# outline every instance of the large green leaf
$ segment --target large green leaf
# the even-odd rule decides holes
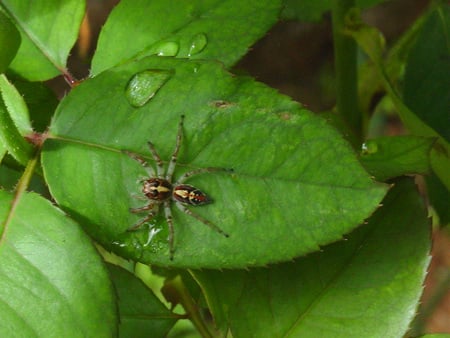
[[[143,55],[150,55],[154,54],[184,58],[199,59],[218,59],[228,66],[238,61],[255,41],[263,36],[270,27],[276,22],[278,14],[281,8],[280,0],[250,0],[246,1],[230,0],[197,0],[193,1],[161,0],[122,0],[113,10],[100,35],[96,52],[92,62],[91,74],[96,75],[102,71],[134,57],[139,53]],[[124,47],[124,42],[131,39],[132,43]]]
[[[142,187],[138,180],[146,175],[144,169],[122,151],[129,150],[146,157],[153,164],[147,145],[148,139],[154,143],[166,165],[174,147],[180,115],[185,114],[185,134],[179,156],[176,177],[189,170],[207,167],[234,168],[234,173],[218,172],[192,177],[188,182],[203,190],[213,198],[214,204],[191,209],[220,227],[231,236],[226,238],[172,206],[175,226],[175,258],[171,265],[194,267],[242,267],[286,260],[317,250],[320,246],[337,240],[360,224],[376,209],[387,188],[383,185],[374,183],[360,165],[350,147],[332,127],[294,102],[271,89],[248,78],[233,77],[215,62],[181,60],[171,58],[151,57],[112,69],[77,86],[62,102],[53,121],[43,152],[44,171],[51,192],[60,205],[78,217],[91,235],[105,246],[133,259],[160,264],[169,264],[166,221],[158,217],[151,232],[145,226],[141,231],[129,232],[125,231],[144,216],[129,213],[128,208],[142,206],[147,202],[135,199]],[[127,84],[137,74],[163,71],[173,74],[144,106],[136,109],[128,96]],[[150,233],[159,231],[150,242]]]
[[[309,255],[294,262],[246,271],[195,271],[194,276],[200,283],[218,324],[223,329],[230,325],[233,337],[356,337],[402,337],[406,332],[415,314],[429,261],[430,239],[430,228],[426,210],[412,179],[398,180],[383,202],[383,206],[368,220],[368,224],[350,234],[347,240],[324,247],[322,252]]]
[[[79,29],[85,11],[85,0],[45,0],[33,1],[11,0],[2,0],[1,4],[20,30],[22,38],[22,42],[17,55],[11,65],[12,69],[23,77],[30,80],[45,80],[59,75],[65,71],[67,57],[77,38]]]
[[[75,337],[84,336],[111,337],[116,331],[115,307],[112,289],[106,270],[87,236],[69,219],[63,213],[41,197],[32,193],[25,194],[18,198],[4,191],[0,191],[0,309],[1,316],[0,327],[0,337]]]

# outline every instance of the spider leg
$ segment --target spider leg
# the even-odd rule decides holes
[[[229,237],[229,235],[216,225],[208,220],[193,212],[182,204],[178,202],[175,202],[176,206],[183,212],[193,217],[204,224],[211,228],[213,230],[221,234],[226,237]]]
[[[165,200],[164,205],[164,210],[166,218],[167,224],[168,222],[169,236],[168,240],[169,244],[170,260],[172,261],[174,257],[174,235],[173,218],[170,206],[170,202]]]
[[[164,175],[164,167],[161,158],[156,150],[155,146],[152,142],[148,141],[147,144],[150,151],[152,153],[153,159],[156,163],[156,172],[159,178],[162,178]]]
[[[153,210],[149,213],[157,214],[156,213],[153,209],[155,207],[155,203],[149,203],[149,204],[142,207],[134,208],[129,208],[130,212],[135,213],[140,213],[144,211],[151,210]]]
[[[170,160],[167,171],[166,176],[167,181],[171,181],[175,168],[177,160],[178,153],[182,142],[183,134],[183,127],[184,115],[182,115],[179,123],[177,136],[175,148]]]
[[[142,194],[136,194],[134,193],[130,196],[133,198],[139,200],[144,200],[148,201],[148,198],[144,196],[140,195]]]
[[[233,172],[233,169],[222,168],[216,167],[209,167],[205,168],[201,168],[190,171],[185,173],[177,180],[177,184],[179,184],[183,183],[190,177],[200,174],[204,173],[219,172]]]
[[[138,229],[145,223],[151,220],[156,214],[156,212],[154,211],[150,211],[149,214],[140,220],[132,226],[127,229],[128,232],[134,231]],[[137,210],[132,208],[132,212],[134,212],[133,210]]]
[[[144,158],[132,152],[128,151],[124,150],[126,151],[122,151],[126,154],[131,158],[135,160],[141,164],[147,171],[150,177],[155,176],[155,174],[154,170],[147,162]]]

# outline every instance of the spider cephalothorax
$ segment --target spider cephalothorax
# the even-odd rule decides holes
[[[187,206],[198,206],[207,204],[212,202],[212,199],[208,197],[205,193],[191,185],[183,183],[190,177],[203,173],[208,173],[220,171],[231,171],[230,169],[218,168],[213,167],[205,168],[201,168],[187,172],[173,182],[173,175],[176,165],[178,153],[181,145],[183,134],[183,122],[184,116],[182,116],[179,125],[175,148],[168,165],[167,171],[164,176],[164,170],[163,163],[152,142],[148,142],[149,148],[156,166],[156,171],[139,155],[126,151],[128,155],[143,165],[148,170],[149,178],[141,180],[143,181],[142,193],[151,201],[146,205],[139,208],[133,208],[129,210],[134,213],[149,212],[146,216],[127,230],[132,231],[136,230],[144,224],[152,219],[157,213],[161,204],[163,205],[166,219],[169,229],[169,241],[170,259],[173,260],[174,250],[174,232],[172,212],[170,203],[173,201],[180,210],[196,219],[226,237],[230,236],[216,225],[191,211]]]

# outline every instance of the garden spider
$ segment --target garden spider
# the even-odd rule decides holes
[[[169,230],[169,235],[168,239],[170,254],[170,260],[173,260],[174,252],[174,233],[173,220],[170,201],[174,201],[176,206],[183,212],[193,217],[207,226],[226,237],[230,237],[222,229],[208,220],[196,214],[186,207],[187,205],[196,206],[204,205],[212,202],[212,199],[198,189],[190,185],[183,183],[189,178],[198,174],[222,171],[233,171],[229,169],[211,167],[195,169],[182,175],[177,181],[173,182],[173,176],[176,165],[178,153],[182,142],[183,134],[183,125],[184,115],[182,115],[179,124],[175,148],[167,168],[165,176],[164,171],[163,163],[153,143],[148,140],[148,144],[151,154],[156,165],[156,172],[141,156],[125,150],[126,154],[141,164],[147,170],[149,177],[142,180],[143,183],[142,192],[150,201],[147,205],[137,208],[131,208],[130,211],[134,213],[139,213],[148,211],[148,215],[129,228],[128,231],[135,231],[158,214],[160,205],[163,205],[165,215]]]

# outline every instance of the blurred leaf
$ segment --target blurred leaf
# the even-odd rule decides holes
[[[437,189],[430,190],[430,194],[438,193],[438,196],[430,196],[437,208],[438,213],[442,216],[442,221],[449,220],[444,214],[448,214],[448,205],[443,209],[437,201],[448,196],[450,188],[450,149],[450,127],[449,118],[450,96],[450,79],[448,75],[450,71],[450,45],[448,39],[450,32],[450,8],[449,4],[444,4],[436,10],[432,12],[424,24],[415,45],[410,52],[406,67],[404,83],[404,95],[405,103],[426,123],[438,132],[442,139],[438,140],[431,154],[431,162],[433,170],[446,188],[447,192],[438,187],[441,185],[436,182],[432,185]]]
[[[2,0],[1,4],[21,32],[22,42],[17,55],[11,65],[12,69],[26,79],[37,81],[46,80],[65,72],[67,57],[77,38],[79,29],[85,10],[85,0],[44,0],[34,1],[12,0]]]
[[[427,185],[427,191],[431,204],[439,216],[440,225],[445,226],[450,224],[450,209],[448,206],[450,199],[450,192],[442,183],[436,175],[432,174],[432,175],[425,177]]]
[[[450,56],[450,45],[448,39],[450,35],[450,5],[444,5],[438,9],[432,12],[424,24],[414,46],[409,54],[406,66],[404,81],[404,90],[403,94],[405,102],[421,119],[435,130],[448,142],[450,142],[450,127],[449,118],[450,96]]]
[[[108,264],[109,271],[113,281],[117,293],[119,304],[118,302],[120,321],[119,332],[119,336],[124,337],[148,337],[150,332],[152,337],[165,337],[169,331],[177,321],[177,316],[167,309],[142,281],[126,270],[114,265]]]
[[[20,45],[21,41],[20,33],[14,25],[0,9],[0,46],[3,46],[0,50],[0,74],[5,72],[11,62],[14,58]]]
[[[264,35],[269,28],[276,22],[281,5],[279,0],[251,0],[247,1],[229,0],[184,1],[170,0],[122,0],[113,10],[102,30],[92,64],[91,74],[95,75],[122,62],[134,58],[139,52],[141,56],[156,54],[160,55],[194,59],[212,59],[219,60],[228,67],[234,64],[247,52],[248,48]],[[131,38],[133,43],[124,48],[123,43]]]
[[[318,0],[314,1],[300,0],[283,0],[283,10],[281,16],[285,19],[291,20],[308,21],[319,21],[322,17],[324,13],[331,10],[332,0]],[[374,6],[378,4],[387,1],[385,0],[356,0],[354,5],[360,8],[366,8]]]
[[[289,20],[308,21],[318,21],[322,19],[323,13],[331,10],[332,1],[328,0],[305,1],[291,0],[283,0],[283,10],[281,14],[282,17]]]
[[[327,123],[275,91],[248,78],[234,77],[215,62],[179,60],[171,58],[151,57],[107,71],[78,85],[62,102],[52,123],[48,139],[44,145],[42,162],[50,191],[59,204],[80,220],[87,232],[104,246],[124,256],[146,263],[184,267],[242,267],[286,260],[317,250],[320,246],[337,240],[357,226],[375,210],[386,191],[386,186],[374,183],[360,165],[350,147]],[[122,152],[128,149],[147,158],[150,164],[154,165],[146,141],[152,140],[166,165],[173,150],[181,114],[185,114],[184,136],[174,177],[193,169],[209,167],[234,168],[234,173],[215,172],[190,178],[188,182],[208,193],[215,200],[212,204],[192,209],[230,234],[229,239],[172,206],[175,231],[175,261],[169,261],[166,223],[162,213],[151,222],[152,230],[145,226],[139,231],[129,232],[125,231],[144,216],[130,213],[128,208],[142,206],[147,202],[136,199],[142,188],[139,179],[146,176],[144,168]],[[136,109],[127,99],[126,87],[132,77],[148,69],[171,70],[174,74],[148,103]]]
[[[429,153],[435,141],[433,138],[428,138],[412,136],[397,136],[395,137],[383,137],[366,141],[361,156],[361,160],[365,168],[380,181],[384,181],[388,179],[408,174],[426,174],[430,172]]]
[[[373,27],[369,26],[362,21],[359,11],[355,10],[348,14],[345,33],[353,37],[356,41],[361,49],[365,52],[373,63],[383,84],[385,90],[389,95],[393,102],[402,121],[411,132],[419,136],[434,137],[439,136],[434,129],[427,125],[419,118],[404,104],[395,88],[388,77],[384,64],[383,57],[385,53],[385,41],[380,31]]]
[[[193,271],[194,275],[201,285],[218,325],[224,330],[229,323],[233,337],[359,337],[401,337],[405,334],[416,311],[430,258],[430,228],[425,207],[412,179],[399,179],[383,201],[383,207],[377,210],[366,224],[348,235],[347,240],[324,247],[322,252],[314,253],[296,261],[248,271]]]
[[[0,312],[2,316],[0,323],[0,336],[5,337],[15,336],[20,337],[67,337],[86,336],[109,337],[114,336],[116,321],[112,288],[105,269],[90,241],[74,222],[70,220],[49,202],[33,193],[27,193],[15,199],[12,194],[0,191],[0,292]]]
[[[396,89],[387,75],[383,60],[384,46],[384,41],[378,30],[363,23],[356,10],[349,16],[348,25],[346,32],[353,37],[368,56],[374,64],[383,83],[385,89],[391,98],[404,125],[408,128],[410,132],[417,136],[436,137],[437,140],[430,154],[430,162],[433,170],[447,188],[450,189],[450,177],[448,173],[450,170],[450,144],[436,131],[435,127],[428,124],[414,112],[415,107],[409,108],[401,99]],[[448,107],[450,100],[450,81],[441,84],[446,90],[445,106]],[[450,57],[447,46],[447,54],[443,55],[444,59]],[[444,114],[448,115],[447,110]],[[445,72],[445,68],[441,70]]]

